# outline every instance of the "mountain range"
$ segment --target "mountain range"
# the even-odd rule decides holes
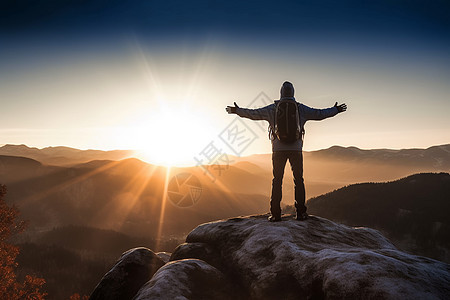
[[[254,213],[268,212],[272,177],[270,154],[259,154],[246,157],[232,157],[229,165],[216,165],[179,168],[175,167],[169,168],[149,164],[134,158],[119,159],[131,154],[131,151],[111,151],[81,150],[64,147],[32,148],[22,145],[7,145],[0,148],[0,183],[7,185],[8,193],[7,200],[18,206],[24,219],[30,220],[30,230],[48,230],[59,226],[76,225],[89,226],[138,234],[170,234],[183,235],[201,223],[224,218]],[[304,173],[308,199],[351,184],[365,182],[381,182],[395,180],[412,174],[424,172],[450,172],[450,144],[422,149],[388,150],[363,150],[353,147],[345,148],[336,146],[328,149],[304,153]],[[164,189],[179,174],[191,174],[198,179],[200,195],[197,203],[191,207],[180,207],[172,202],[174,193],[165,196]],[[293,183],[291,171],[287,168],[283,189],[283,205],[293,204]],[[184,189],[183,195],[194,190]],[[163,219],[163,229],[159,228]]]
[[[48,147],[40,149],[35,147],[29,147],[25,145],[16,145],[6,144],[0,148],[0,155],[17,156],[31,158],[44,164],[60,166],[68,166],[88,162],[94,160],[119,160],[131,157],[135,152],[131,150],[114,150],[110,151],[92,150],[82,150],[63,146],[53,147]]]
[[[88,292],[92,290],[100,274],[104,274],[119,254],[129,248],[144,245],[158,251],[172,251],[174,246],[183,240],[187,233],[201,223],[243,215],[267,213],[269,209],[269,199],[272,175],[270,154],[260,154],[244,157],[231,157],[231,164],[177,168],[152,165],[131,157],[132,151],[109,151],[81,150],[63,147],[32,148],[22,145],[0,146],[0,184],[7,184],[6,202],[18,206],[22,218],[29,221],[28,230],[17,240],[22,249],[18,259],[23,272],[39,274],[48,280],[48,289],[56,300],[69,292],[60,287],[69,285],[76,278],[77,283],[72,291]],[[309,213],[354,226],[369,226],[381,230],[399,249],[449,262],[449,222],[446,213],[448,209],[448,174],[413,174],[427,172],[450,172],[450,144],[423,149],[390,150],[386,149],[364,150],[352,147],[346,148],[337,146],[318,151],[304,152],[304,164]],[[283,213],[292,212],[293,192],[292,175],[287,165],[283,189]],[[197,201],[188,207],[176,203],[170,196],[176,194],[193,198],[193,189],[182,183],[191,181],[190,174],[196,178]],[[42,268],[40,261],[47,261],[46,267]],[[74,274],[90,273],[88,277]],[[52,266],[65,265],[63,269]],[[170,192],[164,194],[167,186]]]

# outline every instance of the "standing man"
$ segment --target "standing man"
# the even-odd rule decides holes
[[[286,162],[289,160],[293,174],[295,187],[295,205],[297,213],[296,220],[305,220],[308,216],[306,212],[305,199],[305,189],[303,175],[303,159],[302,152],[304,128],[305,122],[309,120],[322,120],[326,118],[332,117],[341,112],[345,112],[347,108],[346,104],[339,104],[336,102],[334,106],[326,109],[319,109],[311,108],[301,103],[296,102],[294,95],[294,88],[291,82],[285,81],[282,86],[280,92],[280,100],[276,100],[273,104],[257,109],[252,109],[240,108],[234,101],[234,106],[227,106],[226,111],[230,114],[236,114],[241,117],[248,118],[254,120],[265,120],[269,122],[269,134],[272,144],[272,156],[273,170],[272,191],[270,205],[271,216],[269,218],[269,222],[281,221],[281,209],[280,204],[282,197],[282,183]],[[296,108],[294,112],[291,109],[289,114],[289,107]]]

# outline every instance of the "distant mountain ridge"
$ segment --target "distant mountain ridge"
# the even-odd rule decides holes
[[[450,172],[450,144],[446,144],[422,149],[403,149],[399,150],[385,149],[379,149],[365,150],[354,147],[348,147],[334,146],[327,149],[315,151],[303,151],[304,163],[304,176],[306,187],[307,198],[318,196],[350,184],[365,182],[382,182],[396,180],[414,174],[432,172]],[[272,178],[272,161],[271,154],[255,154],[245,157],[235,157],[233,165],[238,166],[241,162],[251,163],[261,168],[264,172],[257,172],[258,175],[267,177],[270,182]],[[293,201],[293,193],[292,174],[287,166],[283,186],[283,200]],[[264,192],[270,194],[270,185]]]
[[[340,160],[348,160],[361,161],[365,160],[380,161],[398,164],[405,164],[414,162],[417,165],[432,165],[433,167],[450,168],[450,144],[434,146],[424,149],[403,149],[399,150],[385,149],[377,149],[365,150],[354,147],[348,147],[334,146],[327,149],[309,152],[306,155],[323,158],[332,158]]]
[[[396,150],[384,149],[364,150],[353,147],[334,146],[327,149],[309,152],[304,150],[304,174],[307,198],[315,197],[347,185],[362,182],[381,182],[399,179],[414,174],[428,172],[450,172],[450,143],[425,149],[410,149]],[[0,148],[0,155],[19,156],[33,159],[44,164],[46,167],[34,168],[39,173],[25,171],[21,173],[0,164],[0,174],[7,172],[18,176],[0,177],[4,183],[15,181],[26,174],[37,177],[41,172],[54,171],[56,167],[73,167],[79,169],[97,169],[106,168],[119,172],[119,166],[127,173],[135,171],[135,167],[140,170],[153,166],[137,159],[132,158],[133,152],[129,150],[108,151],[88,150],[81,150],[65,147],[50,147],[42,149],[32,148],[22,145],[6,145]],[[213,174],[226,190],[236,193],[270,195],[272,175],[272,161],[271,154],[257,154],[244,157],[230,156],[230,164],[221,167],[213,166],[208,166],[208,170]],[[288,204],[293,203],[293,185],[292,174],[287,166],[283,188],[283,203]],[[178,171],[195,172],[202,167],[172,168]],[[117,165],[113,163],[126,158],[131,160]],[[202,171],[200,176],[206,181],[211,181]],[[113,164],[115,169],[110,169]]]
[[[303,151],[304,158],[324,158],[340,160],[346,160],[359,161],[370,160],[389,162],[393,162],[397,164],[409,163],[413,162],[417,164],[431,164],[435,167],[450,168],[450,144],[445,144],[428,147],[423,149],[419,148],[413,148],[396,150],[392,149],[361,149],[353,146],[347,147],[335,146],[325,149],[310,151]],[[62,146],[41,148],[29,147],[23,144],[19,145],[6,144],[0,148],[0,155],[21,156],[31,158],[39,161],[45,164],[75,164],[86,163],[93,160],[119,160],[132,157],[136,151],[130,150],[112,150],[108,151],[98,150],[83,150]],[[271,153],[267,154],[255,154],[242,157],[230,155],[230,161],[237,163],[244,161],[249,162],[261,167],[261,164],[271,165]]]
[[[19,156],[30,158],[37,160],[44,164],[57,165],[65,166],[89,162],[92,160],[119,160],[131,157],[135,152],[131,150],[113,150],[109,151],[95,150],[83,150],[62,146],[41,148],[29,147],[25,145],[14,145],[8,144],[0,147],[0,155]]]
[[[404,164],[412,163],[417,164],[450,169],[450,144],[444,144],[429,147],[424,149],[418,148],[401,149],[397,150],[393,149],[362,149],[353,146],[347,147],[339,146],[335,146],[325,149],[310,151],[303,151],[304,159],[327,159],[341,161],[374,161],[387,163]],[[256,154],[244,157],[234,157],[239,162],[244,160],[259,165],[263,162],[267,162],[267,166],[271,166],[271,153],[267,154]]]

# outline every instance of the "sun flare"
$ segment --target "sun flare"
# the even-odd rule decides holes
[[[186,108],[180,107],[170,107],[166,106],[162,109],[152,110],[145,116],[138,117],[132,126],[124,129],[120,129],[117,134],[123,138],[123,142],[129,145],[133,145],[137,151],[136,156],[143,160],[153,164],[168,166],[184,166],[193,165],[193,159],[195,154],[199,152],[202,141],[201,136],[204,131],[205,125],[200,114]]]

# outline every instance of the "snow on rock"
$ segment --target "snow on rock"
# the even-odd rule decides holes
[[[142,247],[131,249],[123,253],[117,262],[110,271],[106,273],[94,290],[89,299],[94,300],[106,299],[111,300],[123,300],[132,299],[144,283],[151,279],[153,275],[158,269],[164,265],[164,261],[148,248]]]
[[[444,299],[450,295],[450,265],[431,259],[407,254],[398,250],[384,237],[378,231],[367,228],[354,228],[338,224],[319,217],[311,216],[307,221],[297,221],[290,217],[284,217],[282,222],[271,223],[267,221],[266,216],[250,216],[203,224],[192,231],[186,239],[186,243],[202,243],[213,249],[219,249],[220,257],[214,258],[220,260],[223,267],[222,271],[234,281],[242,286],[249,298],[256,299],[303,299],[307,298],[330,299]],[[171,257],[177,255],[176,250]]]
[[[139,291],[134,299],[137,300],[162,299],[170,300],[175,299],[179,300],[188,299],[228,300],[232,294],[232,288],[228,281],[222,272],[203,261],[198,259],[185,259],[171,262],[159,269],[150,281],[145,284]]]

